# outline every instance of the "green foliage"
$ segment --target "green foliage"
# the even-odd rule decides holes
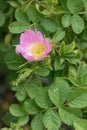
[[[9,109],[10,113],[4,116],[3,121],[7,126],[11,123],[10,128],[4,128],[1,130],[23,130],[19,127],[25,125],[29,122],[30,128],[28,129],[35,130],[62,130],[66,129],[61,127],[62,123],[72,127],[75,130],[87,130],[87,116],[86,118],[87,112],[87,65],[84,60],[84,58],[87,62],[87,0],[25,0],[10,0],[6,2],[5,0],[0,0],[0,19],[1,17],[0,24],[0,49],[1,65],[0,72],[4,72],[3,71],[2,67],[5,68],[3,64],[7,63],[6,64],[9,69],[13,72],[14,74],[16,70],[17,72],[14,79],[11,84],[12,91],[15,91],[15,97],[17,98],[18,102],[11,105]],[[14,47],[20,42],[19,38],[20,38],[19,34],[23,32],[26,29],[30,29],[36,31],[34,32],[40,31],[43,35],[43,36],[47,38],[52,45],[52,50],[49,54],[44,60],[31,62],[27,62],[22,56],[15,53]]]
[[[72,20],[71,23],[73,31],[77,34],[79,34],[84,30],[85,24],[84,26],[84,21],[79,15],[75,14],[72,16]]]
[[[48,31],[51,32],[55,32],[57,29],[57,23],[55,22],[56,21],[50,18],[46,18],[41,21],[41,25]]]
[[[1,17],[0,23],[0,27],[4,25],[3,24],[5,23],[5,15],[1,10],[0,12],[0,19]]]
[[[40,110],[40,109],[34,101],[35,100],[30,99],[26,99],[25,103],[24,101],[24,106],[25,110],[27,113],[32,115],[33,114],[37,114]]]
[[[53,110],[49,110],[44,114],[43,118],[43,122],[45,126],[48,130],[54,130],[52,129],[58,130],[59,126],[60,128],[61,123],[60,118],[59,119],[58,113]]]
[[[67,96],[68,96],[70,91],[69,86],[66,81],[65,81],[62,79],[60,79],[56,78],[55,82],[51,85],[48,91],[49,92],[49,96],[51,100],[55,105],[59,107],[60,106],[66,101]]]
[[[43,114],[42,113],[37,115],[33,118],[33,119],[31,123],[32,130],[44,130],[43,119]],[[37,124],[38,124],[38,125],[37,126]]]
[[[87,106],[87,88],[81,88],[79,89],[73,90],[69,96],[68,101],[68,105],[75,108],[83,108]]]
[[[74,108],[68,107],[63,107],[65,108],[60,108],[59,111],[59,115],[61,119],[64,123],[69,125],[73,125],[73,123],[82,117],[82,115],[81,111]],[[65,117],[66,117],[66,118],[65,119]]]
[[[62,18],[62,23],[64,27],[69,27],[71,24],[71,18],[72,18],[70,14],[64,14]]]
[[[77,13],[81,11],[82,11],[83,7],[83,1],[81,0],[72,0],[74,1],[70,0],[67,0],[67,6],[71,13]]]
[[[79,120],[75,122],[74,123],[75,130],[83,130],[87,128],[87,120]]]
[[[18,104],[12,104],[9,109],[11,114],[14,116],[19,117],[24,115],[24,113],[20,105]]]

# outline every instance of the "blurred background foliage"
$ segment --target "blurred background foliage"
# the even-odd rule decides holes
[[[87,1],[85,0],[0,0],[0,79],[1,85],[5,85],[6,87],[10,86],[9,83],[15,78],[17,74],[13,71],[17,70],[20,65],[21,68],[21,65],[26,62],[25,61],[20,55],[16,55],[15,52],[15,45],[19,43],[19,34],[23,32],[26,28],[32,29],[36,31],[41,31],[46,37],[51,38],[54,44],[60,44],[63,39],[67,44],[68,44],[73,42],[74,40],[77,44],[76,45],[79,49],[81,52],[81,58],[83,58],[83,60],[87,61]],[[4,123],[6,123],[6,116],[4,119]],[[9,126],[9,123],[5,124]],[[11,119],[15,120],[13,117]],[[11,102],[15,100],[13,98],[13,100]],[[9,68],[10,70],[7,69]]]

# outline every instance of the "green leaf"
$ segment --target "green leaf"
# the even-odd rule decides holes
[[[75,121],[73,125],[74,125],[75,130],[86,130],[87,128],[87,120],[83,119]]]
[[[6,18],[4,13],[1,11],[0,12],[0,27],[4,25],[5,21]]]
[[[13,49],[10,49],[12,50],[8,50],[10,51],[6,53],[5,58],[5,62],[9,69],[13,70],[17,70],[20,65],[24,63],[23,59],[22,59],[21,55],[17,55]]]
[[[81,11],[82,11],[83,7],[83,3],[82,0],[72,0],[74,1],[70,0],[67,0],[67,6],[71,13],[77,13]]]
[[[83,0],[84,7],[85,9],[85,14],[87,18],[87,0]]]
[[[29,120],[29,116],[27,115],[23,115],[25,116],[19,117],[17,124],[20,126],[24,126],[23,125],[27,124],[27,123]]]
[[[68,104],[70,107],[77,108],[82,108],[87,107],[87,88],[78,88],[80,89],[73,90],[70,94],[68,98]]]
[[[85,26],[84,21],[82,17],[76,14],[75,13],[72,17],[71,24],[73,31],[77,34],[79,34],[84,30]]]
[[[83,75],[82,80],[82,84],[83,86],[87,86],[87,73]]]
[[[67,10],[67,4],[66,0],[61,0],[60,2],[62,7],[66,10]]]
[[[56,78],[55,82],[51,85],[49,91],[48,89],[49,96],[52,102],[58,107],[62,105],[63,105],[63,104],[66,100],[68,96],[70,91],[68,83],[64,80],[60,78]]]
[[[87,66],[85,62],[81,62],[78,69],[77,78],[79,81],[82,86],[83,75],[84,76],[87,72]]]
[[[16,94],[17,99],[20,101],[24,101],[27,95],[26,96],[26,91],[22,88],[18,90]],[[16,85],[16,87],[17,87],[17,86]]]
[[[71,78],[75,78],[73,79],[77,78],[77,71],[75,67],[71,65],[70,67],[69,65],[68,74],[69,79]]]
[[[19,22],[14,22],[10,24],[9,29],[11,33],[15,33],[18,34],[24,31],[24,30],[29,28],[29,24],[27,23],[21,22],[17,21]]]
[[[60,56],[64,54],[65,52],[65,46],[66,48],[65,42],[62,42],[60,46],[59,51]]]
[[[59,115],[61,119],[65,124],[69,125],[73,125],[73,122],[81,118],[82,116],[82,115],[81,111],[73,108],[67,107],[63,108],[59,108]]]
[[[28,68],[22,68],[24,69],[20,70],[18,77],[16,80],[16,81],[13,82],[16,86],[21,82],[27,78],[28,77],[29,77],[32,72],[32,70]]]
[[[31,123],[31,126],[32,130],[43,130],[44,128],[43,121],[42,123],[43,115],[41,114],[37,114],[39,115],[36,115],[33,119]],[[38,125],[37,126],[37,124],[38,124]]]
[[[71,77],[69,77],[70,82],[75,86],[79,87],[80,85],[79,81],[75,78]]]
[[[25,114],[22,109],[20,105],[18,104],[12,104],[9,109],[11,114],[16,117],[19,117],[24,115]]]
[[[82,38],[81,36],[82,40],[83,40],[87,41],[87,28],[85,28],[82,34]]]
[[[18,8],[19,7],[19,3],[15,1],[9,1],[11,0],[7,1],[7,3],[9,3],[12,8]]]
[[[41,19],[43,15],[40,13],[38,11],[34,5],[31,5],[27,8],[26,13],[28,17],[29,21],[35,22],[40,20]]]
[[[40,80],[31,80],[26,87],[26,90],[29,97],[33,99],[38,95],[38,91],[40,90],[40,87],[42,87],[42,84]]]
[[[57,129],[61,126],[61,122],[59,116],[57,112],[53,110],[49,110],[46,112],[45,113],[43,117],[43,122],[45,127],[49,130],[59,130]]]
[[[64,27],[69,27],[71,24],[71,15],[69,14],[64,14],[62,18],[62,23]]]
[[[57,24],[55,20],[51,18],[45,18],[41,21],[41,25],[48,31],[51,32],[55,32],[57,29]]]
[[[75,47],[75,42],[72,42],[72,43],[66,46],[65,50],[65,54],[68,53],[72,52]]]
[[[39,67],[36,72],[37,75],[45,77],[45,76],[49,75],[50,71],[49,69],[45,68]]]
[[[24,107],[26,112],[31,115],[36,114],[40,111],[40,109],[34,101],[35,100],[30,99],[26,99],[24,103]]]
[[[35,101],[39,107],[46,109],[50,108],[52,105],[52,104],[48,96],[48,93],[46,88],[41,88],[37,90],[39,91],[38,92],[37,95],[35,99]]]
[[[17,117],[14,117],[10,112],[6,112],[6,115],[5,113],[2,119],[3,123],[7,126],[11,125],[10,124],[10,122],[18,123],[17,122]]]
[[[55,43],[57,43],[62,40],[65,36],[65,32],[61,27],[59,28],[58,28],[56,33],[54,34],[53,41]]]
[[[15,12],[15,16],[16,20],[20,22],[24,22],[24,24],[27,23],[29,24],[29,21],[27,16],[25,12],[23,12],[21,8],[17,8]]]
[[[65,67],[64,60],[62,58],[56,58],[54,63],[54,67],[57,72],[57,70],[61,70]]]

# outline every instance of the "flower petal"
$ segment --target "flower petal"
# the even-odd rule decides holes
[[[27,30],[29,29],[25,30],[25,32],[21,34],[20,39],[20,44],[25,48],[26,48],[35,42],[35,32],[31,30]]]
[[[22,49],[20,45],[17,45],[15,50],[17,54],[21,53]]]
[[[44,40],[44,38],[41,32],[37,31],[39,32],[37,32],[35,37],[36,41],[43,42]]]
[[[48,53],[52,50],[52,46],[49,42],[48,39],[45,39],[44,42],[46,46],[46,49]]]

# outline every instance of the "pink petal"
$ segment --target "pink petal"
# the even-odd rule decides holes
[[[29,62],[34,61],[34,57],[33,56],[29,56],[28,53],[24,52],[21,53],[24,58],[29,61]]]
[[[37,42],[44,42],[44,38],[41,32],[37,32],[35,38]]]
[[[29,29],[25,30],[25,32],[21,34],[20,39],[20,43],[24,48],[28,48],[27,47],[35,42],[35,32],[31,30],[27,30]]]
[[[15,50],[17,54],[21,53],[22,48],[21,47],[20,45],[17,45]]]
[[[48,53],[52,50],[52,47],[51,43],[47,40],[49,39],[45,39],[44,43],[45,43]]]

